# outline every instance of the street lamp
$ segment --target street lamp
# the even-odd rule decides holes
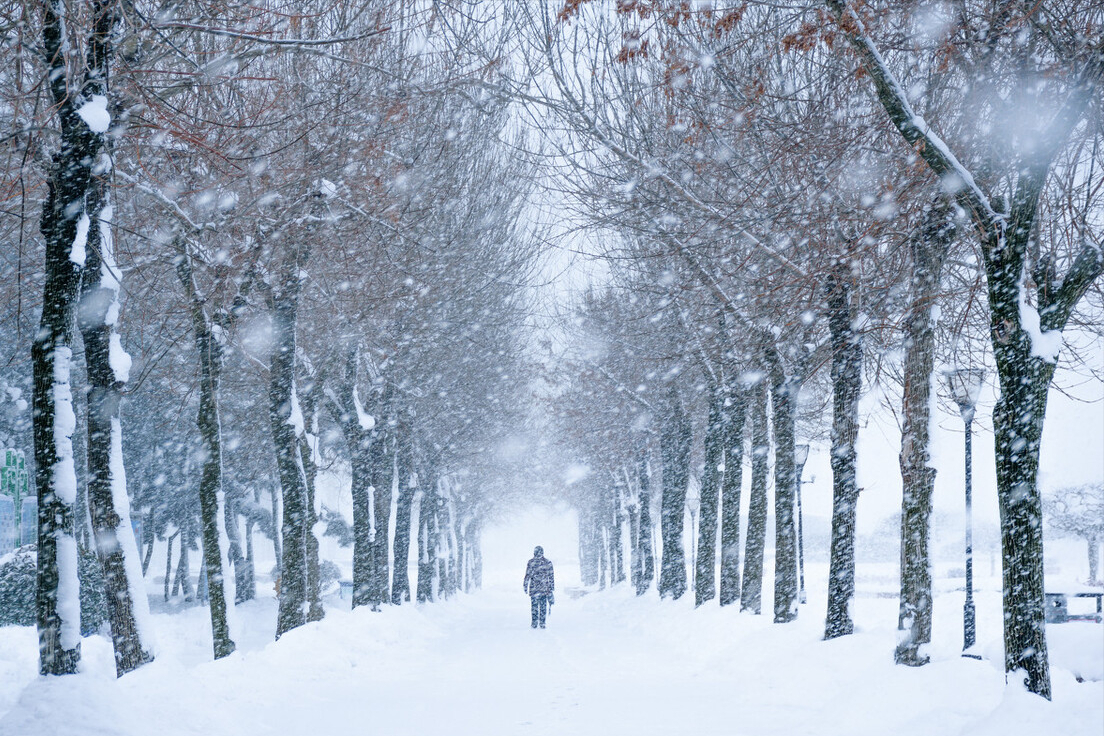
[[[973,597],[972,507],[972,425],[979,393],[985,377],[985,371],[980,368],[949,369],[946,373],[946,381],[952,397],[958,406],[965,428],[965,512],[966,596],[964,606],[964,653],[968,652],[976,643],[976,618]]]
[[[795,446],[794,454],[796,470],[796,495],[798,528],[797,526],[798,544],[799,582],[799,603],[806,604],[806,598],[803,555],[803,538],[801,492],[803,468],[809,456],[810,448],[809,444],[800,444]]]
[[[697,516],[701,506],[700,487],[691,479],[686,500],[686,504],[691,516],[691,586],[693,589],[696,585],[696,538]]]

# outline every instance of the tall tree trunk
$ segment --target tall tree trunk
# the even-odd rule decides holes
[[[599,567],[598,578],[599,590],[603,590],[607,587],[609,555],[609,547],[605,527],[600,518],[596,518],[593,522],[594,534],[597,540],[598,552],[598,561]]]
[[[396,516],[393,551],[394,565],[391,599],[392,604],[397,605],[411,600],[409,573],[409,555],[411,540],[411,528],[412,506],[415,492],[414,479],[414,450],[412,432],[409,420],[398,428],[396,440],[396,470],[399,480],[399,493],[396,505]]]
[[[717,386],[711,386],[709,394],[708,422],[704,439],[704,467],[701,483],[700,496],[701,500],[695,578],[695,605],[699,606],[716,596],[715,576],[720,482],[720,469],[723,451],[723,395]]]
[[[321,599],[321,588],[319,542],[314,530],[318,520],[315,501],[315,481],[317,474],[317,467],[314,456],[317,439],[315,434],[308,432],[305,441],[300,443],[300,447],[305,478],[307,527],[305,532],[306,540],[307,597],[308,601],[307,621],[311,622],[323,620],[325,613]],[[308,411],[307,416],[312,416],[313,411]],[[304,400],[304,408],[308,405]]]
[[[241,597],[241,603],[256,598],[256,572],[253,534],[254,530],[254,522],[251,516],[246,521],[244,571],[242,587],[238,591]]]
[[[932,597],[929,545],[930,519],[936,469],[930,465],[930,402],[935,340],[932,309],[938,295],[943,263],[955,234],[952,208],[941,198],[926,211],[922,225],[910,240],[912,266],[910,306],[906,321],[901,450],[899,458],[902,480],[900,591],[898,642],[894,654],[896,663],[912,666],[927,664],[928,658],[920,648],[931,641]]]
[[[661,597],[681,598],[687,587],[685,554],[683,547],[683,533],[685,506],[690,471],[691,427],[689,420],[682,408],[676,388],[672,385],[668,399],[667,416],[663,424],[661,434],[661,452],[663,461],[661,515],[662,556],[659,589]]]
[[[307,536],[309,517],[305,476],[299,444],[304,420],[298,405],[295,380],[296,329],[299,285],[299,271],[293,263],[284,266],[279,292],[273,294],[271,301],[273,342],[270,360],[269,414],[283,501],[281,578],[276,638],[305,623],[307,611]]]
[[[780,360],[775,360],[772,369],[772,402],[775,443],[775,531],[774,623],[784,623],[796,620],[798,613],[797,535],[795,521],[796,472],[794,450],[795,403],[801,384],[797,378],[785,375]]]
[[[472,564],[473,584],[476,589],[482,588],[482,564],[481,537],[481,527],[477,525],[473,531],[472,544]]]
[[[375,418],[365,412],[360,402],[357,386],[359,375],[359,350],[349,350],[343,375],[336,394],[329,394],[334,401],[330,406],[334,418],[341,428],[351,459],[351,487],[353,522],[353,575],[352,608],[372,604],[372,567],[373,549],[372,545],[371,454],[371,432],[375,425]]]
[[[166,541],[166,561],[164,585],[164,599],[167,603],[170,597],[170,590],[172,574],[172,548],[173,540],[177,535],[175,534],[168,537]]]
[[[280,494],[278,488],[274,487],[270,489],[271,513],[271,528],[275,562],[275,579],[277,594],[279,591],[279,585],[282,578],[282,564],[283,558],[282,547],[282,531],[280,523],[281,516],[280,511]]]
[[[144,522],[142,528],[142,542],[147,545],[145,553],[142,560],[142,576],[146,576],[152,557],[156,538],[151,511],[145,515]]]
[[[385,388],[380,410],[383,419],[376,422],[370,447],[370,468],[373,491],[374,534],[372,542],[373,575],[371,600],[374,605],[390,602],[390,579],[389,556],[390,546],[389,531],[394,475],[394,428],[390,420],[392,389],[389,383]]]
[[[191,534],[185,530],[181,530],[181,547],[174,585],[174,596],[177,585],[179,585],[181,594],[186,602],[192,602],[194,599],[194,593],[191,582],[190,575],[190,562]]]
[[[637,595],[642,595],[649,589],[655,576],[655,569],[654,550],[652,541],[653,527],[651,512],[651,490],[648,457],[648,448],[646,439],[640,439],[638,451],[639,516],[638,543],[640,548],[641,564],[641,573],[637,588]]]
[[[599,560],[599,543],[595,536],[595,525],[592,517],[593,511],[589,509],[580,509],[578,522],[579,528],[579,548],[580,570],[583,585],[592,586],[598,584],[600,571]]]
[[[634,590],[639,590],[641,585],[642,572],[642,563],[640,545],[640,532],[639,507],[635,502],[626,507],[630,531],[630,583]]]
[[[434,582],[438,599],[447,597],[447,544],[443,536],[442,522],[443,518],[445,501],[442,493],[438,492],[435,496],[435,505],[430,520],[430,546],[433,557]]]
[[[220,508],[225,508],[225,495],[222,484],[221,430],[219,412],[219,391],[222,363],[222,348],[194,279],[191,254],[182,244],[177,263],[178,277],[190,302],[195,344],[199,358],[200,376],[199,408],[196,422],[201,440],[203,464],[199,486],[202,544],[204,563],[208,572],[213,651],[215,659],[227,656],[237,649],[230,630],[224,581],[223,554],[219,528]]]
[[[427,465],[424,482],[420,483],[422,492],[419,503],[418,558],[418,572],[416,597],[418,602],[427,602],[433,599],[433,581],[436,565],[436,555],[432,548],[433,542],[431,519],[435,511],[438,480],[435,469]]]
[[[90,221],[85,273],[78,310],[78,323],[84,344],[88,382],[87,405],[88,443],[87,447],[89,515],[102,568],[117,674],[121,676],[152,660],[154,655],[142,638],[149,635],[148,604],[143,584],[138,550],[130,521],[129,504],[122,450],[120,407],[122,391],[128,381],[131,360],[122,347],[115,326],[120,308],[118,297],[120,272],[114,261],[111,225],[112,209],[104,183],[90,189],[86,199],[87,215]]]
[[[1085,237],[1065,276],[1059,277],[1053,260],[1043,257],[1030,275],[1026,261],[1029,241],[1035,231],[1038,201],[1050,168],[1070,134],[1084,118],[1104,72],[1104,60],[1098,52],[1088,57],[1080,70],[1069,69],[1071,82],[1066,97],[1043,131],[1031,138],[1031,147],[1017,152],[1014,169],[999,180],[1015,179],[1014,198],[1007,209],[1001,197],[986,194],[929,125],[919,126],[901,86],[845,0],[825,0],[844,34],[854,47],[890,120],[936,175],[967,184],[956,188],[955,196],[962,208],[972,217],[982,243],[991,320],[991,338],[1002,392],[994,414],[998,502],[1001,516],[1005,657],[1006,672],[1024,670],[1028,690],[1049,699],[1051,690],[1045,635],[1041,501],[1037,483],[1039,441],[1045,416],[1047,394],[1060,348],[1057,332],[1063,329],[1076,305],[1104,270],[1104,251]],[[1028,275],[1036,287],[1037,309],[1027,302]]]
[[[61,175],[61,182],[50,181],[41,224],[46,250],[44,293],[40,327],[32,346],[34,385],[32,403],[38,531],[36,593],[36,619],[39,642],[39,672],[45,676],[76,673],[80,657],[80,624],[77,541],[75,537],[74,508],[78,493],[72,439],[76,423],[70,382],[74,309],[79,283],[79,269],[70,259],[70,247],[76,236],[76,215],[67,218],[65,205],[74,200],[72,193],[64,194],[75,186]]]
[[[611,562],[612,571],[611,584],[617,584],[625,580],[622,532],[623,521],[622,482],[618,481],[615,486],[616,494],[613,505],[610,524]]]
[[[34,388],[32,395],[38,525],[36,592],[36,620],[39,642],[39,669],[41,674],[74,674],[80,661],[78,557],[74,520],[77,485],[72,442],[76,422],[70,385],[74,318],[82,269],[87,255],[87,239],[96,211],[88,212],[86,199],[98,187],[95,178],[108,144],[106,128],[93,130],[77,112],[87,103],[107,104],[109,63],[117,16],[117,4],[108,0],[93,1],[89,16],[94,19],[79,73],[72,68],[71,43],[65,21],[68,10],[62,1],[43,2],[42,36],[47,82],[60,125],[59,144],[48,171],[47,192],[40,223],[45,249],[43,301],[39,330],[32,345]]]
[[[856,479],[856,443],[858,428],[858,404],[861,387],[862,338],[854,329],[855,314],[852,305],[850,263],[843,259],[828,276],[827,289],[828,318],[833,350],[832,376],[833,392],[833,417],[831,463],[833,475],[833,507],[831,548],[825,640],[853,633],[850,605],[855,590],[855,567],[854,544],[856,506],[858,495]]]
[[[721,502],[721,566],[719,592],[720,605],[725,606],[740,600],[741,592],[740,559],[740,507],[743,471],[743,438],[746,410],[746,403],[741,391],[733,384],[728,390],[724,400],[723,413],[724,470],[722,477]]]
[[[239,505],[235,502],[227,499],[224,505],[223,521],[227,534],[227,540],[228,544],[227,553],[229,564],[234,568],[235,590],[234,601],[235,605],[247,600],[247,589],[250,584],[248,571],[246,565],[240,530],[240,516],[237,510]]]
[[[741,611],[750,611],[757,615],[761,613],[766,531],[768,512],[767,485],[768,481],[769,433],[767,418],[767,385],[765,380],[761,380],[749,390],[751,409],[751,467],[751,481],[741,603]]]

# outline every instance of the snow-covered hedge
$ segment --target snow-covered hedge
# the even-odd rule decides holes
[[[11,553],[0,557],[0,625],[35,625],[35,602],[37,555],[36,545],[25,545]],[[108,618],[101,566],[95,554],[83,549],[79,556],[78,572],[80,583],[81,623],[81,635],[95,633]]]

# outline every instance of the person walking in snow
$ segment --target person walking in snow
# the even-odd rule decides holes
[[[523,588],[531,597],[532,628],[545,628],[548,606],[554,602],[554,571],[552,562],[545,557],[541,545],[534,548],[534,557],[528,562],[523,584]]]

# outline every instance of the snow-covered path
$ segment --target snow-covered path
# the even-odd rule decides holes
[[[690,601],[666,602],[636,598],[626,587],[574,598],[561,591],[546,631],[528,627],[528,601],[517,584],[502,583],[481,593],[423,607],[389,607],[381,612],[338,610],[334,599],[326,619],[270,642],[275,613],[272,598],[249,603],[240,613],[248,631],[239,652],[222,662],[210,662],[205,608],[154,617],[162,640],[158,661],[116,682],[108,642],[97,636],[85,640],[85,672],[73,678],[34,678],[34,630],[29,628],[0,628],[0,735],[7,736],[130,734],[229,736],[263,734],[556,734],[851,734],[1100,734],[1104,725],[1101,682],[1078,684],[1068,672],[1055,670],[1055,702],[1049,704],[1005,684],[995,662],[961,659],[955,651],[935,649],[932,665],[914,670],[892,665],[893,600],[857,599],[858,634],[831,642],[820,642],[822,601],[811,599],[798,622],[785,626],[713,605],[695,611]],[[985,620],[1000,614],[995,595],[980,600]],[[1099,639],[1100,626],[1076,630]],[[883,620],[885,625],[862,627],[867,620]],[[950,625],[954,606],[944,605]]]

